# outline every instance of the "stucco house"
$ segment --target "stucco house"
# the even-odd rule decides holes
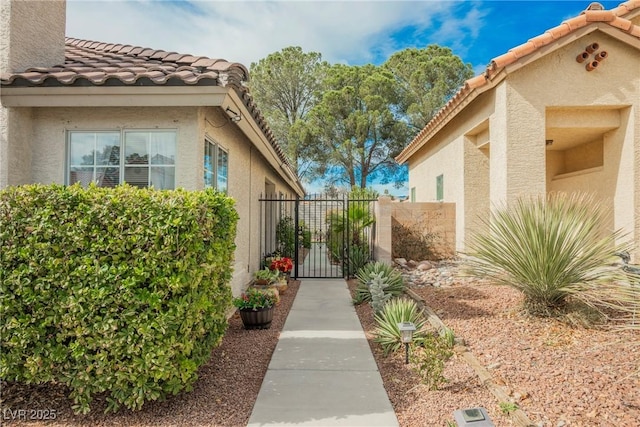
[[[246,85],[249,75],[245,66],[223,60],[138,47],[65,38],[65,0],[27,1],[2,1],[0,13],[2,30],[0,141],[0,187],[32,183],[86,184],[92,180],[105,187],[121,183],[167,189],[182,188],[193,190],[214,187],[234,197],[239,217],[232,288],[236,294],[251,280],[251,273],[260,267],[259,234],[261,227],[259,199],[261,194],[304,195],[304,190],[295,172],[275,140],[264,118],[254,103]]]
[[[546,194],[550,192],[588,192],[611,207],[613,212],[610,223],[602,225],[610,230],[622,229],[635,246],[634,259],[640,261],[640,1],[629,1],[607,11],[599,3],[593,3],[582,13],[493,59],[482,74],[470,79],[396,158],[397,162],[408,164],[411,202],[442,201],[456,203],[456,248],[463,251],[465,239],[478,225],[477,217],[486,216],[492,206],[507,203],[520,196]]]

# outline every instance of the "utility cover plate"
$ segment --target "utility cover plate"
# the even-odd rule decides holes
[[[480,407],[478,408],[471,408],[456,410],[454,413],[454,417],[458,427],[495,427],[495,424],[491,420],[485,408]]]

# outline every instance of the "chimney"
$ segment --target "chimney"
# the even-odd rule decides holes
[[[66,14],[66,0],[1,0],[0,5],[0,72],[5,73],[21,72],[31,67],[50,67],[64,63]]]

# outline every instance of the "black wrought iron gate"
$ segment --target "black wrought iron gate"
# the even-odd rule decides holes
[[[282,196],[266,196],[260,198],[261,212],[261,252],[264,266],[268,266],[275,256],[292,258],[294,268],[291,274],[293,278],[339,278],[353,276],[355,267],[372,258],[375,235],[374,199],[351,199],[344,197],[308,196],[304,198],[286,198]]]

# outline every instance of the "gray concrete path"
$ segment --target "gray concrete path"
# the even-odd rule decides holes
[[[311,246],[310,250],[303,263],[299,268],[297,276],[310,277],[342,277],[341,266],[337,264],[333,264],[330,259],[328,252],[327,243],[314,242]]]
[[[303,279],[282,331],[249,421],[250,427],[265,426],[398,426],[398,422],[383,385],[381,377],[356,313],[345,281],[341,279]]]

